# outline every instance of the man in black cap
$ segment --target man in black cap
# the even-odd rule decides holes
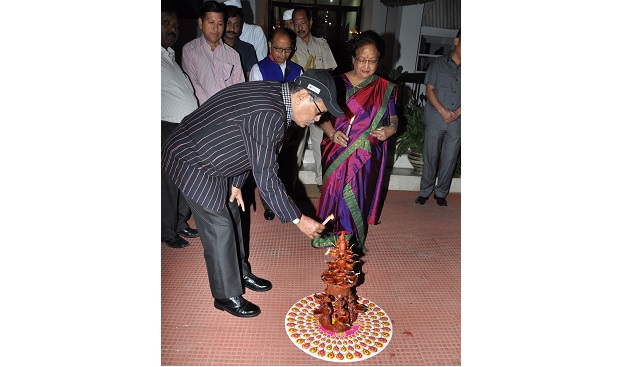
[[[277,155],[281,147],[285,132],[293,121],[303,128],[319,120],[326,111],[339,118],[345,114],[336,102],[336,89],[333,79],[325,70],[310,69],[293,82],[261,81],[235,84],[219,91],[184,119],[163,145],[162,154],[162,168],[172,178],[191,206],[204,250],[204,256],[215,307],[238,317],[255,317],[261,312],[259,307],[243,298],[244,287],[254,291],[266,291],[272,288],[271,282],[253,275],[245,254],[238,206],[245,210],[241,189],[251,169],[260,194],[282,223],[292,222],[311,239],[318,237],[325,227],[320,223],[302,214],[294,202],[290,199],[277,175]]]

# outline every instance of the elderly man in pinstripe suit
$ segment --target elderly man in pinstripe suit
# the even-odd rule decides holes
[[[324,225],[302,214],[294,202],[290,199],[277,175],[277,158],[285,132],[293,121],[303,128],[319,120],[324,112],[328,112],[337,117],[343,116],[343,112],[336,102],[336,89],[333,79],[325,70],[311,69],[292,82],[262,81],[235,84],[219,91],[183,120],[162,146],[162,166],[185,196],[191,207],[204,250],[204,256],[215,307],[238,317],[255,317],[261,312],[258,306],[242,298],[244,287],[256,291],[266,291],[272,288],[271,282],[253,275],[245,254],[238,206],[245,210],[241,190],[251,169],[262,199],[266,201],[282,223],[292,222],[311,239],[319,237]]]

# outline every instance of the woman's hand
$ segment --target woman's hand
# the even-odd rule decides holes
[[[332,135],[330,138],[331,141],[342,146],[347,147],[347,145],[349,141],[349,137],[344,134],[343,132],[336,130]]]
[[[394,134],[395,134],[395,130],[396,130],[394,126],[382,126],[372,131],[370,135],[375,137],[377,140],[384,141],[388,139]]]

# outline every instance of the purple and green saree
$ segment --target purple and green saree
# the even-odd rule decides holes
[[[317,217],[325,218],[330,214],[334,214],[333,227],[333,234],[338,237],[341,233],[354,234],[363,248],[369,224],[377,224],[381,210],[381,190],[387,158],[387,141],[380,141],[369,135],[372,130],[389,124],[389,117],[396,115],[396,101],[397,89],[395,85],[380,77],[373,75],[354,87],[345,75],[341,73],[340,77],[344,83],[346,90],[346,117],[333,119],[332,124],[336,130],[346,132],[350,124],[351,117],[355,117],[349,134],[350,139],[347,147],[336,144],[326,137],[321,143],[323,172],[324,170],[322,192],[317,208]]]

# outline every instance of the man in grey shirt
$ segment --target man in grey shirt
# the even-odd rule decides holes
[[[449,192],[452,179],[461,146],[461,43],[460,30],[454,39],[454,50],[450,53],[435,59],[429,68],[425,78],[427,102],[425,106],[425,132],[423,154],[424,165],[419,194],[415,202],[422,205],[427,201],[431,193],[434,192],[434,198],[439,206],[447,206],[446,196]]]

